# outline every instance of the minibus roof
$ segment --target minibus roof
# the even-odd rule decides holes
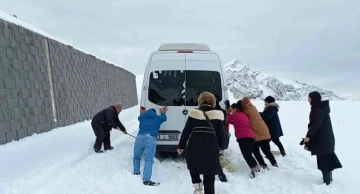
[[[204,44],[196,43],[165,43],[167,44],[162,44],[158,49],[158,51],[211,51],[211,50],[208,45]]]

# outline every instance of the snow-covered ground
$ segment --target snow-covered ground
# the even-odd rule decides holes
[[[114,150],[103,154],[96,154],[92,152],[94,137],[89,121],[66,127],[60,128],[44,134],[31,136],[19,141],[0,146],[0,194],[100,194],[104,193],[151,194],[189,194],[193,192],[191,181],[185,163],[168,160],[161,162],[155,160],[152,180],[162,182],[159,187],[149,187],[142,184],[141,177],[132,175],[132,155],[134,139],[117,131],[113,131],[111,137]],[[233,135],[227,155],[236,167],[236,172],[232,175],[227,172],[229,183],[216,182],[216,193],[240,193],[309,194],[332,194],[358,193],[360,186],[356,178],[360,172],[358,165],[360,161],[360,157],[356,154],[358,138],[360,134],[357,121],[357,113],[360,108],[360,103],[352,101],[337,101],[331,103],[332,112],[331,114],[336,137],[336,152],[344,167],[334,172],[334,183],[327,187],[322,184],[321,172],[316,169],[316,158],[312,156],[299,145],[300,138],[304,136],[307,128],[309,106],[307,102],[281,102],[280,114],[285,136],[281,139],[289,156],[284,158],[276,156],[281,169],[272,168],[255,179],[248,179],[249,170],[241,154]],[[139,107],[135,106],[122,112],[120,118],[130,133],[136,135],[138,124],[137,117],[139,113]],[[263,106],[262,102],[254,102],[261,111]],[[272,144],[273,151],[278,149]],[[143,78],[138,78],[141,84]]]

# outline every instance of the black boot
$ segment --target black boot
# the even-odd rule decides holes
[[[225,174],[223,173],[222,173],[218,175],[221,182],[227,182],[227,178]]]
[[[104,148],[104,150],[113,150],[115,148],[111,146],[108,147]]]
[[[331,183],[333,180],[332,175],[332,171],[330,171],[330,179]]]
[[[282,144],[281,145],[281,141],[279,147],[278,145],[280,153],[284,158],[286,155],[286,153],[284,148]]]
[[[323,180],[326,185],[329,185],[331,182],[331,171],[322,171],[323,179]]]
[[[261,165],[261,168],[265,170],[269,170],[269,169],[266,163],[265,165]]]
[[[99,149],[95,149],[93,150],[97,153],[103,153],[103,151]]]
[[[285,150],[280,150],[281,155],[284,157],[286,156]]]
[[[149,186],[157,186],[161,184],[156,182],[150,181],[143,181],[143,184]]]

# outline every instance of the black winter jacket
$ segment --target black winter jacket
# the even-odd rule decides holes
[[[278,113],[279,109],[279,105],[276,103],[272,103],[268,104],[264,111],[261,113],[260,114],[262,118],[265,122],[269,129],[270,134],[272,139],[277,139],[283,136],[282,126],[281,125]]]
[[[109,108],[104,109],[95,115],[92,120],[92,123],[104,125],[109,127],[104,127],[106,131],[110,131],[111,129],[112,128],[117,129],[115,128],[120,128],[121,131],[126,131],[125,127],[123,126],[118,117],[118,114],[116,110],[113,106],[107,107]]]
[[[200,174],[211,175],[215,175],[220,173],[219,149],[224,147],[224,139],[225,131],[223,122],[224,120],[224,115],[222,111],[216,110],[209,106],[202,106],[198,109],[193,109],[189,111],[188,118],[180,139],[178,147],[180,149],[185,149],[185,156],[187,163],[188,170],[194,173]],[[214,128],[214,131],[208,123],[202,111],[205,111],[209,118]]]
[[[329,102],[328,100],[322,101],[317,105],[312,107],[309,117],[310,123],[309,121],[308,128],[307,137],[310,138],[311,150],[312,155],[319,155],[331,153],[335,152],[335,139],[332,126],[330,115],[330,109]]]

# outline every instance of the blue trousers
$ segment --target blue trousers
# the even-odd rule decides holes
[[[152,167],[154,162],[154,158],[156,150],[156,137],[151,136],[148,134],[144,135],[138,135],[135,141],[134,150],[133,165],[134,169],[134,173],[140,173],[140,168],[141,158],[144,153],[145,159],[145,163],[143,173],[143,181],[150,181],[152,173]]]

